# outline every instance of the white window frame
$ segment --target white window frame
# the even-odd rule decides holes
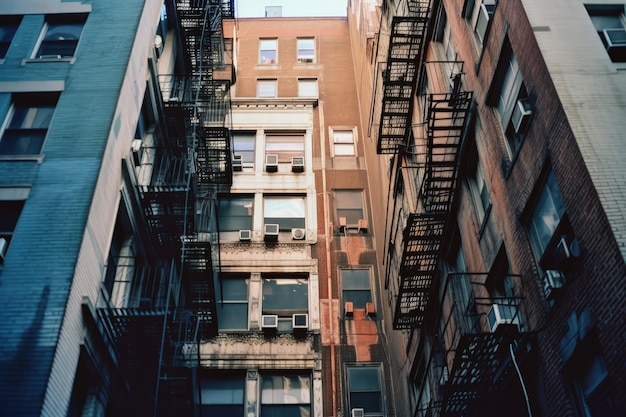
[[[317,78],[299,78],[298,81],[298,97],[303,98],[318,98],[318,82]]]
[[[75,15],[69,14],[64,15],[50,15],[46,16],[46,19],[36,46],[33,51],[31,58],[36,59],[71,59],[75,57],[84,29],[85,23],[88,17],[84,14],[79,14]],[[71,55],[48,53],[41,53],[44,52],[51,52],[49,51],[42,51],[42,48],[46,42],[54,42],[54,40],[46,40],[51,26],[55,26],[58,25],[81,25],[80,32],[76,38],[68,39],[58,39],[57,42],[61,41],[65,44],[70,44],[75,42]],[[61,50],[57,50],[57,52],[64,52]]]
[[[352,156],[356,156],[357,150],[356,152],[357,132],[356,127],[348,127],[344,128],[340,127],[330,127],[330,136],[332,139],[332,156],[337,157]]]
[[[259,41],[259,64],[266,65],[274,65],[278,63],[278,38],[260,38]],[[264,56],[265,51],[269,52],[273,51],[274,58]],[[269,46],[273,43],[273,48]]]
[[[316,45],[314,37],[304,37],[300,38],[297,38],[297,61],[300,63],[315,63],[316,59]],[[312,42],[312,48],[308,48],[301,44],[307,42]],[[306,53],[311,50],[311,54]]]
[[[290,163],[291,165],[293,157],[305,157],[305,132],[276,132],[266,131],[265,136],[265,155],[275,154],[278,155],[278,163]]]
[[[257,98],[277,98],[277,79],[257,79]]]

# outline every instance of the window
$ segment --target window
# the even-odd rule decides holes
[[[257,80],[257,98],[277,98],[277,79],[265,79],[263,80]]]
[[[367,303],[372,302],[369,275],[369,269],[340,269],[344,303],[352,302],[354,308],[365,309]]]
[[[201,376],[201,390],[200,394],[201,414],[202,417],[218,416],[227,417],[239,417],[244,415],[245,393],[245,386],[246,380],[244,374],[236,372],[227,372],[223,371]]]
[[[612,61],[615,62],[626,62],[626,18],[624,14],[624,5],[587,5],[585,6],[600,38]]]
[[[338,224],[340,224],[340,218],[346,218],[346,225],[357,225],[359,220],[364,218],[364,213],[362,203],[362,191],[358,190],[347,190],[343,191],[335,191],[334,193],[337,219]]]
[[[0,155],[30,155],[39,154],[43,146],[44,140],[52,118],[58,98],[58,94],[42,93],[37,94],[13,94],[13,104],[8,114],[8,122],[0,140]]]
[[[354,130],[332,130],[333,146],[333,152],[334,156],[351,156],[355,155],[355,151]]]
[[[380,370],[379,366],[348,366],[347,371],[348,399],[349,409],[362,408],[366,414],[383,414],[382,388]]]
[[[290,230],[293,228],[306,228],[306,198],[303,196],[283,196],[264,196],[264,224],[279,224],[279,230]]]
[[[44,35],[35,57],[42,58],[54,58],[73,57],[81,35],[85,21],[87,16],[82,14],[75,15],[50,15],[46,17],[46,24],[44,28]]]
[[[103,285],[109,298],[108,301],[112,307],[118,308],[131,306],[136,308],[136,305],[131,305],[131,289],[136,268],[136,249],[134,241],[133,232],[124,200],[121,200],[118,210],[118,216],[115,223],[113,234],[110,245]],[[135,304],[141,300],[135,299]],[[148,299],[147,301],[151,303],[153,299]]]
[[[478,155],[475,145],[473,151],[475,163],[468,177],[468,182],[479,226],[482,224],[491,205],[488,189],[481,160]]]
[[[308,417],[312,415],[311,406],[311,378],[309,374],[297,373],[279,374],[281,375],[265,374],[261,374],[261,415],[265,417]]]
[[[489,29],[491,20],[495,10],[497,2],[496,0],[467,0],[464,7],[464,14],[465,18],[469,19],[474,31],[477,41],[481,46],[484,45]]]
[[[293,157],[304,157],[304,134],[274,134],[270,133],[266,135],[266,154],[273,154],[278,155],[278,163],[291,163]]]
[[[253,196],[247,195],[231,195],[219,198],[218,213],[219,230],[222,232],[227,231],[252,230],[252,220],[254,204]]]
[[[242,162],[242,168],[253,168],[255,155],[254,154],[255,142],[255,138],[256,132],[245,132],[237,131],[233,133],[233,151],[234,155],[240,155]]]
[[[291,275],[282,276],[272,275],[264,276],[262,286],[262,315],[278,315],[278,331],[288,331],[292,330],[292,320],[293,314],[304,314],[308,313],[308,280],[303,276]]]
[[[528,111],[526,108],[525,100],[528,96],[522,78],[516,57],[507,41],[503,50],[503,55],[501,61],[498,65],[499,81],[499,95],[497,101],[497,110],[503,131],[505,135],[507,148],[510,159],[513,160],[517,154],[521,145],[523,137],[523,133],[516,122],[518,117],[517,108],[524,105],[524,112]]]
[[[318,83],[317,79],[298,79],[298,97],[307,98],[318,98]]]
[[[247,276],[224,274],[220,282],[221,286],[217,294],[221,294],[221,299],[218,303],[217,313],[218,315],[218,325],[220,330],[248,330],[248,280]]]
[[[540,260],[546,252],[550,252],[555,244],[553,238],[558,229],[564,232],[563,228],[560,225],[566,214],[565,206],[555,178],[551,171],[547,178],[532,212],[528,229],[531,245],[536,258]]]
[[[25,201],[29,193],[29,188],[0,188],[0,239],[4,239],[7,243],[11,242],[15,229],[23,208]],[[0,258],[0,264],[4,260]]]
[[[277,63],[277,39],[261,39],[259,43],[260,47],[260,53],[259,64],[273,64]]]
[[[314,38],[297,38],[297,58],[298,62],[305,63],[313,63],[315,60],[315,43]]]
[[[0,59],[4,59],[15,34],[17,30],[22,19],[22,16],[0,16]]]

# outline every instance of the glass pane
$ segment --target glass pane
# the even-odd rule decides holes
[[[244,134],[240,133],[235,133],[233,139],[234,154],[238,154],[242,156],[242,161],[245,163],[254,163],[254,155],[255,133]]]
[[[203,378],[201,382],[201,404],[243,404],[245,380],[243,376],[233,375],[220,375],[212,377]]]
[[[380,387],[378,377],[378,367],[352,367],[348,368],[348,372],[350,391],[380,391]]]
[[[227,231],[248,230],[252,228],[253,201],[251,197],[244,197],[226,198],[219,201],[219,227],[221,231]]]
[[[365,269],[350,270],[346,269],[341,269],[342,283],[342,287],[345,289],[368,289],[368,291],[370,287],[369,276],[369,270]]]
[[[313,50],[314,48],[314,39],[310,38],[311,39],[299,39],[297,40],[298,46],[298,50],[306,49]]]
[[[218,325],[221,330],[248,330],[248,307],[247,303],[217,303]]]
[[[276,97],[276,83],[273,81],[259,81],[257,85],[258,86],[258,90],[257,95],[259,97],[271,98]]]
[[[228,278],[222,280],[222,288],[223,300],[228,301],[243,301],[247,302],[248,296],[248,288],[247,284],[246,279],[236,279]]]
[[[350,408],[363,408],[366,413],[371,413],[378,412],[382,411],[380,393],[378,392],[350,392]]]
[[[201,417],[213,417],[217,416],[224,417],[242,417],[244,414],[244,405],[204,405],[200,408],[202,409]]]
[[[344,302],[349,302],[347,301],[353,302],[353,307],[361,309],[365,308],[367,303],[372,301],[371,296],[371,292],[368,290],[344,290],[343,293],[344,298]]]
[[[20,215],[22,209],[25,201],[0,201],[0,233],[12,233],[14,230]]]
[[[311,417],[310,406],[296,405],[263,405],[261,408],[261,415],[264,417]]]
[[[307,375],[265,375],[262,377],[261,400],[262,404],[306,404],[310,403],[310,377]]]
[[[65,41],[72,40],[78,40],[80,37],[82,31],[83,25],[82,23],[67,23],[65,24],[49,24],[44,40],[48,41],[51,40],[61,40]]]
[[[31,155],[40,154],[45,136],[45,131],[37,130],[25,130],[21,131],[6,131],[1,140],[0,141],[0,154],[5,155]]]
[[[307,80],[305,81],[299,81],[298,88],[298,97],[318,97],[317,84],[317,80]]]
[[[362,206],[361,191],[335,191],[335,203],[338,208],[361,208]]]
[[[334,131],[333,134],[333,139],[335,143],[353,143],[353,132],[351,131]]]
[[[16,106],[10,123],[9,128],[14,129],[46,129],[49,127],[54,111],[55,106],[35,107],[30,107]]]
[[[42,42],[38,55],[41,56],[54,56],[69,57],[73,56],[77,45],[77,41],[73,40],[68,41],[46,41]]]
[[[345,217],[348,225],[354,225],[358,224],[358,220],[363,218],[363,209],[337,209],[337,217]]]
[[[304,279],[263,279],[263,290],[262,309],[264,313],[287,315],[308,310],[308,282]]]
[[[354,145],[350,144],[335,144],[334,149],[334,154],[337,156],[351,156],[355,154]]]
[[[266,197],[264,200],[264,216],[274,218],[305,218],[305,197]]]
[[[8,42],[10,43],[14,36],[17,30],[18,26],[17,24],[1,24],[0,27],[0,42]]]

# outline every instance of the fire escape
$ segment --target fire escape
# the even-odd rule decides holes
[[[234,18],[234,0],[173,0],[182,45],[186,70],[183,74],[161,75],[159,81],[163,102],[162,124],[166,132],[164,143],[141,149],[142,176],[137,187],[137,194],[156,252],[156,259],[169,259],[167,277],[159,282],[166,292],[159,303],[136,304],[132,307],[119,308],[111,305],[97,310],[104,335],[111,343],[120,361],[120,366],[128,377],[131,393],[136,401],[133,415],[144,416],[194,415],[193,386],[198,363],[189,361],[189,353],[197,350],[198,343],[215,335],[217,331],[215,281],[219,273],[219,254],[215,202],[217,193],[229,190],[232,183],[232,172],[229,128],[226,124],[230,110],[230,80],[214,80],[214,70],[223,68],[224,55],[223,18]]]

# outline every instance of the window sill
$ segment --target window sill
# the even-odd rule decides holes
[[[76,60],[76,57],[62,57],[58,58],[36,58],[22,59],[22,65],[25,65],[30,63],[57,62],[66,62],[72,64],[74,64]]]
[[[281,68],[281,66],[277,64],[256,64],[254,68],[256,70],[280,70]]]
[[[39,163],[43,162],[43,160],[45,156],[44,154],[39,154],[35,155],[0,155],[0,162],[24,161],[31,161]]]

